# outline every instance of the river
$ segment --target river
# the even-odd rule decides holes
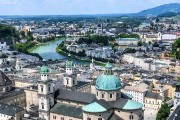
[[[61,40],[55,40],[57,41],[49,42],[46,44],[38,47],[32,51],[30,52],[33,53],[37,53],[45,60],[51,59],[54,60],[65,59],[66,57],[57,53],[56,52],[55,50],[58,44],[59,44],[63,41]],[[79,61],[81,60],[75,60],[73,59],[74,62],[82,64],[89,64],[89,62]]]

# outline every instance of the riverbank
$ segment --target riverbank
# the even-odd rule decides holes
[[[32,47],[27,50],[30,54],[33,50],[34,50],[41,46],[44,46],[48,44],[57,40],[62,40],[66,38],[63,37],[61,38],[57,38],[53,40],[48,41],[44,43],[40,43],[35,46]]]
[[[60,49],[58,48],[60,47],[56,47],[55,51],[60,54],[64,56],[68,57],[68,53],[65,52]],[[72,55],[72,59],[74,59],[80,61],[87,62],[91,63],[91,60],[86,60],[88,59],[84,60],[77,58],[77,56]],[[101,66],[105,66],[106,63],[99,62],[95,61],[95,64]]]

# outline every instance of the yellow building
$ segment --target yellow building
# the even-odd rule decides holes
[[[26,107],[28,108],[32,106],[30,105],[33,105],[38,106],[39,102],[38,91],[38,87],[36,86],[31,86],[24,89],[24,90],[26,94]]]

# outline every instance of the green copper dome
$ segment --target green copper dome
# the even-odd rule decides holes
[[[134,110],[141,109],[143,107],[143,103],[142,105],[141,103],[130,100],[129,99],[123,108],[125,110]]]
[[[50,71],[48,67],[46,66],[42,66],[40,70],[40,73],[49,73]]]
[[[106,68],[112,68],[113,66],[108,62],[105,67]]]
[[[121,83],[119,79],[114,75],[107,75],[103,74],[99,76],[96,81],[96,89],[101,90],[116,90],[121,88]]]
[[[105,112],[108,110],[96,102],[94,102],[92,103],[87,105],[83,107],[82,108],[83,111],[90,113],[100,113]]]

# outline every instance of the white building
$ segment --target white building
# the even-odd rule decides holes
[[[41,75],[41,79],[42,80],[38,81],[38,88],[39,104],[39,117],[42,119],[49,120],[50,118],[50,117],[49,114],[50,116],[49,110],[53,107],[54,103],[54,85],[52,81],[52,80],[49,79],[49,75],[50,71],[48,67],[47,66],[43,66],[43,68],[42,66],[40,71]]]
[[[180,106],[180,85],[179,81],[176,85],[175,95],[174,100],[174,110],[179,104]]]
[[[128,45],[132,44],[137,45],[137,44],[139,40],[140,39],[134,38],[118,38],[117,40],[116,38],[116,43],[120,45]]]
[[[144,104],[145,96],[145,95],[148,90],[148,88],[147,90],[148,86],[146,84],[142,83],[141,84],[132,86],[125,86],[125,87],[123,90],[122,88],[122,92],[129,94],[133,96],[132,100],[137,101],[135,102],[139,102],[143,104]]]

